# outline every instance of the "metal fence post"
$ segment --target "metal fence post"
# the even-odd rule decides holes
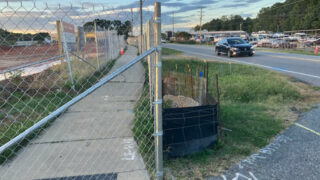
[[[68,67],[69,75],[72,86],[72,89],[75,90],[74,81],[72,69],[71,62],[68,49],[68,45],[67,44],[65,35],[64,30],[63,22],[61,19],[60,21],[62,33],[63,45],[63,49],[65,54]]]
[[[94,22],[94,31],[95,35],[96,49],[97,63],[98,68],[100,71],[100,66],[99,53],[99,49],[97,48],[99,48],[98,44],[97,31],[97,25],[95,20]]]
[[[108,61],[108,52],[107,48],[108,46],[107,39],[107,35],[105,27],[104,28],[104,46],[105,44],[104,51],[105,52],[106,64]]]
[[[160,47],[161,41],[160,42],[161,32],[161,3],[159,2],[155,2],[155,13],[154,19],[155,21],[155,43],[157,47],[156,56],[156,81],[155,86],[156,84],[155,103],[155,110],[156,110],[155,114],[156,118],[155,125],[155,146],[156,152],[155,150],[156,168],[156,178],[160,180],[164,179],[163,178],[163,145],[162,116],[162,72],[161,63],[162,65],[161,58],[161,45]]]
[[[153,97],[153,92],[152,75],[152,68],[151,53],[147,58],[148,65],[148,69],[149,79],[148,78],[149,84],[149,93],[150,109],[150,113],[152,113],[153,105],[152,107]],[[151,47],[151,45],[150,36],[151,36],[150,31],[151,33],[150,29],[151,25],[150,19],[147,23],[146,31],[147,37],[146,35],[147,41],[147,49],[148,51]]]

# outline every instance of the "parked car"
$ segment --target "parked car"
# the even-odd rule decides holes
[[[222,54],[227,54],[228,57],[231,57],[241,55],[246,55],[251,56],[255,54],[255,50],[252,45],[246,42],[246,41],[239,37],[234,37],[232,38],[226,38],[219,41],[216,45],[215,52],[218,56]]]
[[[165,39],[161,39],[161,43],[166,43],[166,40]]]

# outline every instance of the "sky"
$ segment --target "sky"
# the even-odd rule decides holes
[[[0,0],[0,9],[0,28],[11,29],[18,32],[27,32],[53,29],[56,20],[61,19],[77,24],[90,20],[97,17],[109,19],[131,20],[131,8],[133,8],[133,14],[135,29],[138,33],[139,21],[139,0],[22,0]],[[213,18],[217,18],[226,15],[240,15],[244,17],[255,17],[261,8],[270,6],[278,2],[284,2],[285,0],[201,0],[158,0],[162,5],[162,25],[163,31],[172,30],[172,24],[173,20],[172,15],[174,11],[175,31],[188,31],[199,23],[200,19],[200,8],[203,8],[203,23],[210,21]],[[143,0],[143,18],[145,22],[153,16],[153,5],[156,0]]]

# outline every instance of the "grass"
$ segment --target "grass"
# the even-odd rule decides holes
[[[214,148],[208,149],[198,154],[176,159],[166,159],[165,165],[177,179],[199,179],[218,174],[222,172],[228,167],[233,164],[255,152],[259,149],[267,145],[272,139],[276,135],[295,121],[299,117],[297,112],[303,112],[308,110],[316,103],[320,101],[320,93],[310,86],[296,81],[292,78],[272,71],[244,65],[215,62],[208,63],[209,73],[209,93],[214,97],[216,97],[214,74],[219,74],[219,84],[221,100],[221,112],[222,126],[233,131],[223,131],[223,141],[218,143]],[[168,70],[168,62],[170,61],[171,72],[175,72],[175,63],[178,67],[178,72],[183,73],[185,64],[189,64],[190,68],[196,70],[200,60],[190,58],[189,60],[170,58],[172,59],[163,61],[163,74],[166,74]],[[290,109],[293,107],[298,110],[294,112]],[[205,65],[204,62],[200,62],[200,67]],[[197,73],[193,71],[194,77]],[[171,73],[173,77],[175,73]]]
[[[320,53],[316,54],[314,54],[314,52],[300,50],[290,49],[282,49],[266,48],[256,48],[257,51],[273,52],[286,53],[295,54],[310,55],[316,56],[320,56]]]
[[[22,77],[18,75],[13,77],[1,87],[0,92],[0,146],[1,146],[27,129],[69,101],[76,96],[89,88],[96,83],[109,72],[115,63],[116,60],[112,60],[101,64],[102,66],[100,70],[90,67],[82,62],[74,60],[72,62],[73,73],[75,81],[74,85],[75,89],[71,89],[72,85],[69,79],[69,74],[65,66],[55,66],[38,74],[31,77]],[[26,144],[43,129],[51,123],[49,123],[30,135],[17,145],[10,148],[0,155],[0,164],[6,161],[10,158],[25,144]],[[96,61],[96,58],[87,58],[88,62],[92,62]],[[98,57],[102,59],[106,57]]]
[[[178,55],[183,53],[180,51],[168,48],[164,48],[166,47],[162,48],[162,55],[166,56],[171,55]]]

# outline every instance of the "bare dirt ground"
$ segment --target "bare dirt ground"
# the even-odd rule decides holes
[[[51,58],[59,55],[58,47],[57,43],[52,45],[39,45],[24,47],[0,47],[0,70],[3,70],[21,65],[33,62],[35,62]]]

